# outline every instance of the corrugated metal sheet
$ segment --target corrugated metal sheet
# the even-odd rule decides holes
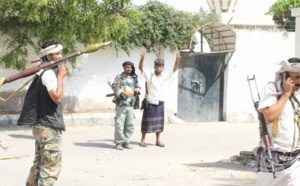
[[[208,23],[200,28],[198,31],[206,40],[210,46],[211,52],[230,51],[235,51],[236,41],[236,34],[231,27],[222,23]]]

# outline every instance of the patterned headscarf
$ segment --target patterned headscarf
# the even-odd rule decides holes
[[[298,58],[291,58],[287,61],[283,60],[276,64],[281,65],[281,67],[275,74],[275,79],[277,80],[283,72],[300,72],[300,59]]]
[[[40,50],[40,53],[42,57],[47,56],[45,55],[56,53],[62,50],[63,50],[63,48],[61,44],[56,44],[58,45],[51,45],[46,48]]]

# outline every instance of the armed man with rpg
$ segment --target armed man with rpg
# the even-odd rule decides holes
[[[282,61],[278,64],[282,66],[275,74],[275,82],[270,82],[263,88],[258,108],[258,111],[262,113],[267,124],[267,129],[270,143],[270,147],[263,143],[263,140],[260,141],[260,147],[258,150],[259,161],[258,159],[258,169],[256,183],[257,186],[264,186],[268,185],[272,186],[279,185],[299,185],[300,181],[300,143],[299,145],[300,139],[299,133],[300,127],[300,78],[300,59],[296,58],[292,58],[287,61]],[[268,150],[271,150],[271,160],[268,154]]]
[[[68,59],[79,56],[86,53],[91,53],[103,48],[111,43],[111,42],[93,44],[88,46],[83,50],[62,57],[63,46],[54,40],[47,40],[42,44],[40,52],[41,58],[38,60],[42,63],[5,78],[0,78],[0,86],[31,75],[34,77],[26,83],[32,82],[27,91],[21,113],[17,123],[17,125],[22,126],[26,125],[31,127],[33,136],[35,140],[35,157],[26,182],[26,186],[49,186],[54,184],[61,172],[61,168],[62,152],[61,153],[62,133],[66,128],[64,122],[62,108],[62,102],[64,90],[63,82],[64,78],[67,74],[65,63]],[[8,101],[16,92],[6,99],[0,97],[0,101]]]
[[[57,180],[61,170],[61,161],[62,157],[61,148],[62,138],[61,140],[62,131],[65,131],[65,124],[63,118],[62,108],[63,88],[63,79],[68,74],[64,63],[60,66],[53,66],[53,67],[43,71],[35,77],[28,90],[25,99],[21,114],[19,119],[17,125],[27,125],[31,126],[33,136],[35,140],[35,158],[27,180],[26,185],[31,186],[42,185],[40,186],[53,185],[56,180]],[[42,46],[40,52],[42,59],[42,64],[62,58],[62,53],[63,47],[56,40],[47,40]]]

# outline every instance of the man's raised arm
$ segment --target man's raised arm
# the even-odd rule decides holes
[[[173,72],[176,72],[178,68],[181,57],[179,52],[178,54],[177,52],[176,59],[173,69]]]
[[[142,74],[143,72],[143,65],[144,59],[146,55],[146,53],[144,50],[141,54],[141,56],[139,64],[139,68],[141,72]]]

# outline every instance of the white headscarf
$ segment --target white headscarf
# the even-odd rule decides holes
[[[282,60],[284,61],[280,61],[280,62],[276,64],[281,65],[281,67],[275,74],[275,80],[277,80],[280,76],[281,73],[289,71],[287,72],[300,72],[300,63],[289,63],[288,61]]]
[[[58,45],[51,45],[48,47],[44,49],[41,49],[40,52],[41,56],[43,57],[49,54],[57,53],[58,52],[62,50],[63,48],[61,44],[56,44]]]

